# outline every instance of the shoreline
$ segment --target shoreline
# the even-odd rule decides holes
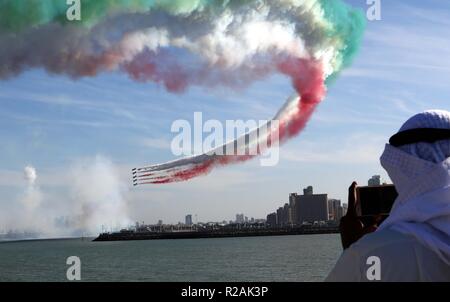
[[[76,239],[89,241],[93,241],[96,237],[95,235],[89,235],[91,236],[81,237],[77,236],[71,237],[59,237],[39,238],[32,238],[12,239],[0,239],[0,244],[7,243],[22,242],[26,242],[45,241],[49,241],[68,240],[72,240]]]
[[[109,241],[120,241],[141,240],[184,239],[194,239],[217,238],[249,237],[281,236],[290,235],[304,235],[327,234],[339,234],[339,227],[329,227],[327,228],[308,229],[300,228],[278,229],[252,230],[235,230],[231,231],[227,230],[191,232],[147,232],[105,233],[101,234],[93,240],[94,242]]]

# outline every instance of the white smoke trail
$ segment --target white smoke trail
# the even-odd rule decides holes
[[[231,146],[232,150],[236,144],[237,146],[236,154],[249,154],[242,151],[254,148],[254,146],[263,146],[262,142],[266,140],[272,126],[269,123],[268,127],[261,127],[254,129],[230,142],[217,147],[203,154],[196,155],[175,160],[166,163],[158,164],[140,168],[133,169],[133,181],[134,185],[156,183],[163,183],[167,181],[174,175],[192,167],[206,163],[212,163],[220,157],[214,154],[225,154],[225,150]],[[300,98],[296,93],[290,97],[280,109],[272,120],[282,124],[286,127],[289,127],[289,123],[292,119],[292,116],[298,115]],[[244,160],[248,157],[243,156],[240,160]],[[260,132],[265,131],[266,135]],[[241,144],[237,142],[245,142]],[[204,168],[209,169],[209,166]]]
[[[237,85],[258,79],[277,71],[273,62],[285,57],[312,59],[323,61],[327,76],[338,68],[340,63],[338,51],[343,47],[341,39],[325,34],[331,26],[325,18],[317,1],[303,1],[286,0],[282,1],[257,1],[233,7],[225,5],[219,9],[198,9],[186,14],[177,14],[172,11],[152,10],[131,13],[127,12],[117,13],[106,18],[101,19],[92,27],[64,25],[53,22],[27,28],[20,32],[0,31],[0,78],[10,77],[29,68],[42,67],[51,72],[68,74],[75,77],[94,75],[102,71],[123,69],[136,79],[162,82],[170,90],[179,90],[188,85]],[[169,47],[184,51],[182,56],[165,53]],[[170,81],[178,73],[177,84]],[[190,61],[189,54],[194,55],[194,62]],[[177,65],[179,69],[171,69]]]

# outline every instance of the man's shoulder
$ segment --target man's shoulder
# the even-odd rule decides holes
[[[381,277],[380,281],[432,281],[449,280],[450,273],[448,267],[444,265],[435,254],[420,243],[412,236],[388,229],[384,229],[366,235],[346,249],[328,278],[327,281],[368,281],[367,273],[374,267],[378,266]]]
[[[392,272],[391,270],[400,267],[406,267],[408,263],[414,262],[414,239],[409,236],[390,230],[382,230],[366,235],[346,249],[333,270],[328,277],[326,281],[368,281],[367,272],[373,264],[380,265],[380,269],[382,273],[382,279],[392,280],[402,280],[404,269]],[[407,274],[416,278],[417,270],[413,268],[409,268]]]
[[[381,260],[384,265],[392,267],[407,265],[410,265],[416,262],[417,252],[423,248],[414,237],[392,230],[386,229],[367,234],[351,246],[348,252],[359,259],[359,266],[365,266],[368,259],[374,256]]]
[[[352,246],[361,250],[371,250],[380,248],[384,248],[395,247],[399,245],[403,246],[408,245],[414,245],[418,243],[415,238],[410,235],[405,234],[389,229],[384,229],[371,233],[367,234],[364,236],[353,245]]]

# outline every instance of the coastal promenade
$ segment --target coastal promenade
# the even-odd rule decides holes
[[[264,236],[302,235],[313,234],[332,234],[339,233],[338,227],[324,226],[319,227],[305,226],[298,227],[255,229],[227,230],[190,231],[172,232],[146,232],[126,231],[110,233],[103,233],[93,240],[96,241],[113,241],[136,240],[147,240],[170,239],[184,239],[207,238],[247,237]]]

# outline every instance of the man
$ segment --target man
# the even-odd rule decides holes
[[[389,217],[377,228],[364,227],[355,214],[355,203],[356,182],[349,188],[349,212],[341,221],[342,241],[345,251],[325,281],[450,281],[450,111],[433,110],[418,114],[409,119],[391,139],[381,158],[381,164],[388,173],[399,194],[393,206]]]

